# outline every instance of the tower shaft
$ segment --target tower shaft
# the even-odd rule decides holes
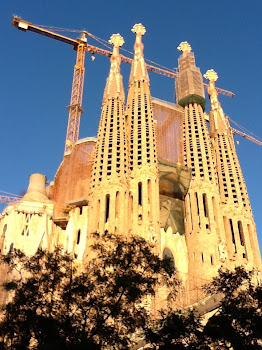
[[[184,165],[192,169],[192,178],[189,190],[185,200],[186,213],[185,228],[186,241],[188,250],[189,271],[188,280],[189,288],[193,289],[206,283],[217,273],[217,269],[220,264],[220,258],[218,250],[219,241],[224,239],[224,234],[221,223],[220,204],[220,200],[211,142],[203,110],[205,103],[202,76],[199,69],[195,65],[195,59],[191,49],[190,45],[184,42],[178,48],[183,52],[179,59],[179,71],[176,86],[176,95],[178,103],[184,107],[183,134]],[[196,297],[192,294],[192,300]]]
[[[123,39],[119,34],[115,34],[111,38],[110,42],[114,45],[113,53],[111,59],[111,66],[105,89],[96,147],[95,156],[92,172],[91,191],[91,200],[90,227],[93,232],[102,232],[107,231],[111,233],[118,232],[124,234],[128,230],[127,209],[128,198],[127,177],[127,160],[126,133],[124,109],[124,92],[120,67],[121,59],[119,53],[119,48],[123,43]]]
[[[127,100],[127,108],[126,112],[127,116],[128,152],[129,168],[129,180],[130,192],[129,199],[131,215],[130,226],[133,233],[141,235],[148,239],[152,239],[152,235],[155,236],[159,233],[159,186],[156,143],[155,129],[148,74],[143,54],[143,45],[141,39],[145,32],[145,29],[140,23],[134,26],[132,31],[136,34],[136,41],[134,47],[134,57],[131,68],[131,72],[129,82],[129,88]]]
[[[208,90],[211,102],[210,123],[210,133],[216,162],[221,200],[221,211],[223,215],[223,221],[229,258],[233,262],[241,265],[250,263],[258,266],[260,263],[260,256],[255,226],[245,183],[241,168],[235,148],[233,136],[228,119],[225,115],[217,96],[217,92],[215,88],[215,82],[218,78],[217,74],[212,70],[208,70],[205,76],[210,82]]]

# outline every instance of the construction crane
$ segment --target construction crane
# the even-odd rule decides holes
[[[14,204],[21,200],[22,198],[21,196],[13,194],[8,192],[2,191],[0,189],[0,204]]]
[[[234,128],[229,124],[230,126],[230,130],[231,130],[233,134],[238,135],[260,146],[262,146],[262,141],[258,139],[256,135],[253,134],[253,136],[251,135],[252,133],[234,121],[230,118],[228,116],[229,121],[234,124],[239,128],[245,131],[241,131]],[[209,115],[208,113],[204,113],[205,119],[208,123],[209,121]]]
[[[86,31],[82,31],[82,37],[76,40],[54,32],[41,26],[34,25],[28,21],[24,20],[17,16],[13,16],[12,25],[23,31],[31,31],[56,40],[63,42],[72,46],[77,53],[76,63],[74,69],[72,88],[70,104],[67,108],[69,112],[68,123],[66,138],[64,156],[70,154],[79,136],[79,131],[81,114],[83,113],[82,102],[85,70],[84,66],[85,56],[85,52],[89,52],[92,54],[99,54],[110,58],[113,52],[88,44],[86,36],[94,37],[92,34]],[[174,79],[177,77],[177,72],[173,70],[163,69],[147,63],[147,69],[155,73]],[[231,92],[220,88],[216,88],[217,93],[231,97],[235,95]],[[132,59],[125,56],[121,55],[121,60],[126,63],[130,64],[132,63]],[[207,88],[209,84],[203,84]]]
[[[258,144],[256,145],[262,146],[262,141],[260,141],[253,137],[243,132],[231,127],[231,130],[233,134],[236,134],[241,136],[252,142]]]

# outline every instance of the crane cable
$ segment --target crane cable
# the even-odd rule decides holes
[[[262,139],[260,138],[256,135],[250,131],[248,130],[244,127],[239,124],[230,118],[229,117],[230,122],[231,122],[238,127],[241,131],[249,136],[250,136],[256,139],[261,142],[262,142]]]
[[[0,190],[0,192],[9,196],[13,196],[17,198],[22,198],[22,196],[15,194]]]
[[[108,46],[108,41],[105,40],[96,36],[85,30],[78,30],[70,29],[55,27],[48,26],[42,25],[37,25],[37,26],[48,30],[64,32],[81,33],[86,33],[87,35],[106,47],[107,48],[111,50],[112,48],[109,44]],[[145,58],[145,62],[146,61],[159,67],[160,68],[170,71],[172,73],[176,73],[177,71],[177,69],[172,69],[159,64],[151,60]],[[120,50],[126,52],[132,56],[135,54],[133,52],[123,48],[120,48]]]

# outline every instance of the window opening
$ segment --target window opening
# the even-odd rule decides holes
[[[238,227],[240,242],[243,247],[245,244],[243,229],[243,226],[241,221],[238,221]]]
[[[203,195],[203,203],[204,213],[205,217],[208,217],[208,210],[207,197],[205,193]]]
[[[229,219],[229,221],[231,232],[232,238],[232,242],[235,248],[235,253],[237,253],[236,244],[235,240],[234,231],[232,219]]]
[[[168,248],[164,248],[162,255],[162,257],[164,264],[164,268],[167,273],[171,276],[173,275],[175,268],[175,261],[174,256],[170,249]]]
[[[116,194],[115,210],[115,217],[117,218],[119,217],[120,207],[120,194],[118,190]]]
[[[142,182],[139,182],[138,185],[138,205],[142,205]]]
[[[79,229],[77,233],[77,244],[81,243],[80,242],[81,230]]]
[[[110,202],[110,195],[107,195],[106,198],[106,203],[105,218],[105,223],[107,222],[109,218]]]

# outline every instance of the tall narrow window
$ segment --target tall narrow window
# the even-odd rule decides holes
[[[80,242],[81,230],[78,230],[77,235],[77,242],[75,243],[79,244]]]
[[[245,259],[249,258],[247,256],[247,252],[246,248],[245,239],[243,227],[243,225],[241,221],[238,221],[238,228],[240,241],[241,245],[245,248],[245,252],[243,254],[243,258],[247,258]]]
[[[238,221],[238,227],[240,242],[243,247],[245,244],[243,229],[243,226],[241,221]]]
[[[197,213],[199,216],[200,213],[199,208],[198,195],[199,194],[195,193],[196,202],[197,208]]]
[[[116,194],[115,210],[115,217],[118,218],[120,213],[120,193],[118,190]]]
[[[237,253],[236,244],[235,240],[234,231],[232,219],[229,219],[229,221],[231,232],[232,238],[232,242],[235,248],[235,253]]]
[[[138,185],[138,205],[142,205],[142,182],[139,182]]]
[[[109,193],[106,197],[106,201],[105,216],[105,223],[107,222],[109,218],[110,204],[110,196]]]
[[[211,265],[215,264],[214,263],[213,260],[213,256],[211,254],[210,259]]]
[[[207,197],[205,193],[203,195],[203,201],[204,215],[206,217],[208,217],[208,208]]]
[[[195,192],[196,204],[197,208],[197,212],[199,223],[199,227],[201,227],[201,226],[200,211],[198,198],[198,194],[196,193]]]

